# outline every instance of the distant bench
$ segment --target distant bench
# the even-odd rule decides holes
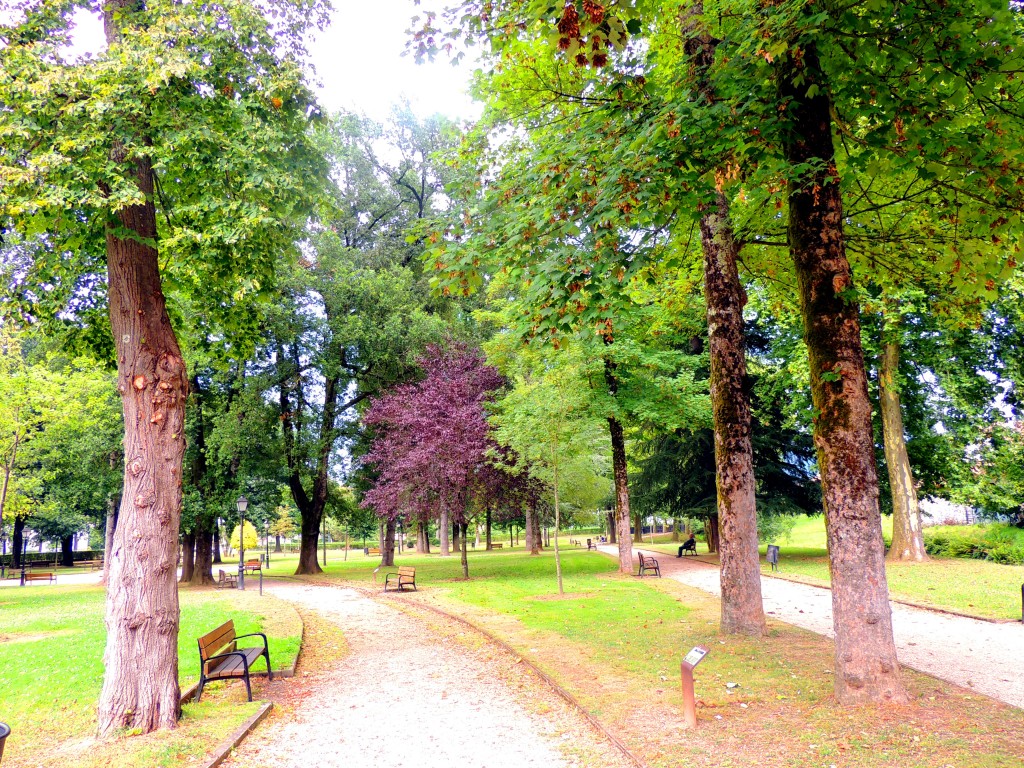
[[[403,591],[406,586],[411,586],[416,592],[415,573],[415,568],[407,566],[400,566],[398,572],[391,572],[386,575],[384,587],[384,592],[388,591],[389,582],[392,577],[396,577],[397,587],[397,591]]]
[[[646,573],[653,573],[659,577],[661,577],[659,564],[655,558],[639,553],[639,567],[638,576],[642,576]]]
[[[252,701],[250,678],[250,665],[261,656],[265,657],[269,681],[273,679],[266,634],[262,633],[253,633],[242,635],[236,635],[233,620],[229,620],[211,632],[197,639],[201,661],[200,678],[194,702],[199,703],[206,681],[229,678],[244,678],[249,702]],[[237,647],[237,640],[241,638],[260,636],[263,641],[263,647]]]
[[[503,547],[503,543],[492,543],[491,545],[491,549],[502,549]]]
[[[52,572],[33,572],[31,573],[26,573],[24,577],[25,582],[34,581],[47,581],[48,583],[52,583],[56,581],[56,575]]]
[[[244,573],[254,573],[262,570],[262,562],[259,560],[253,559],[255,560],[247,560],[244,565]]]
[[[366,556],[375,555],[380,555],[380,550],[378,546],[373,548],[364,548],[364,553]]]
[[[103,567],[103,559],[97,560],[83,560],[75,561],[74,564],[76,566],[84,566],[89,567],[94,570],[99,569]]]

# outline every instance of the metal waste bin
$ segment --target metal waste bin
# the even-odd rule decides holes
[[[6,739],[11,734],[11,729],[6,723],[0,722],[0,761],[2,761],[4,746]]]

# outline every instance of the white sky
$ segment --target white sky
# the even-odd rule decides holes
[[[438,112],[454,119],[478,117],[480,111],[466,93],[472,66],[464,63],[455,68],[446,60],[417,65],[410,56],[402,56],[411,17],[423,11],[410,0],[335,0],[331,26],[317,36],[310,48],[322,106],[332,112],[343,108],[363,113],[378,120],[386,118],[394,104],[407,97],[418,115],[425,116]],[[103,46],[103,33],[100,18],[82,11],[76,15],[73,52],[99,51]]]

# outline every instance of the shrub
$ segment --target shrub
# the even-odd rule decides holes
[[[989,560],[996,563],[1016,565],[1024,564],[1024,531],[1005,524],[991,524],[970,526],[938,526],[926,529],[924,535],[926,549],[929,554],[938,556]]]

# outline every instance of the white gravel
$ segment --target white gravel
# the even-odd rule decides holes
[[[529,766],[557,767],[591,764],[622,766],[625,760],[580,717],[506,653],[489,646],[476,651],[457,639],[466,629],[435,630],[424,621],[350,589],[318,586],[276,585],[271,588],[275,595],[316,611],[342,628],[350,653],[333,668],[320,673],[294,711],[261,725],[223,765],[233,768],[287,768],[375,766],[382,768],[517,768]]]
[[[993,623],[892,603],[894,633],[899,658],[902,664],[946,681],[969,688],[1017,707],[1024,708],[1024,623]],[[830,590],[762,575],[762,593],[765,612],[769,616],[829,637],[834,637]],[[708,564],[655,552],[664,576],[720,596],[719,568]],[[617,556],[617,549],[602,547],[603,552]]]

